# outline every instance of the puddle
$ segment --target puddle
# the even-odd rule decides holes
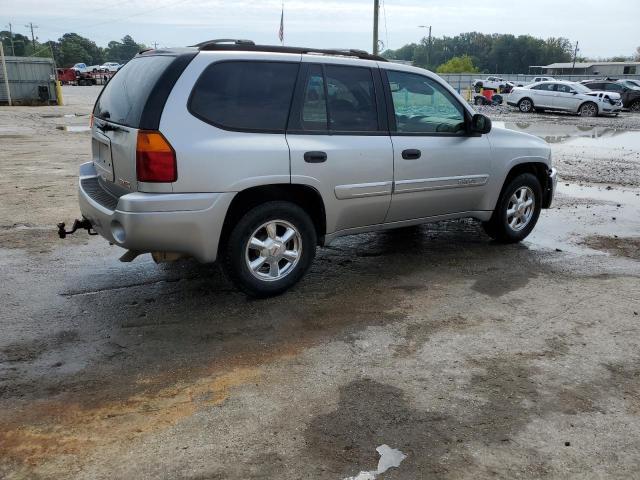
[[[638,220],[640,216],[640,190],[587,186],[559,183],[556,199],[554,201],[555,206],[542,212],[538,224],[525,242],[530,248],[557,249],[574,253],[605,254],[605,249],[594,248],[582,239],[592,237],[625,238],[638,236]]]
[[[70,132],[86,132],[90,131],[91,127],[89,126],[63,126],[61,125],[56,127],[57,129]]]
[[[618,129],[603,127],[594,127],[560,124],[515,122],[504,122],[496,121],[492,124],[497,127],[531,134],[539,137],[550,143],[565,143],[580,146],[620,147],[622,145],[629,148],[636,149],[640,149],[640,131]]]
[[[344,478],[344,480],[374,480],[376,476],[381,474],[392,468],[397,468],[406,457],[400,450],[394,449],[385,444],[384,444],[376,448],[376,450],[380,456],[377,469],[373,471],[362,471],[356,476]]]

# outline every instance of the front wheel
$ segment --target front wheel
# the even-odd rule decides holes
[[[580,107],[580,115],[584,117],[596,117],[598,114],[598,108],[596,104],[592,102],[587,102]]]
[[[636,113],[640,113],[640,100],[638,100],[631,104],[629,109],[631,110],[629,111]]]
[[[504,243],[513,243],[521,241],[528,236],[535,226],[540,214],[542,202],[542,188],[537,177],[530,173],[524,173],[514,177],[503,190],[491,218],[488,222],[483,222],[483,227],[486,233],[495,240]]]
[[[233,228],[226,242],[223,254],[223,268],[226,274],[240,290],[253,297],[266,297],[281,294],[299,281],[309,268],[315,256],[317,238],[315,228],[308,214],[296,204],[282,201],[273,201],[258,206],[247,212]]]

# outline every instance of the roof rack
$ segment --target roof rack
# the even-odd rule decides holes
[[[354,57],[361,59],[380,61],[388,61],[381,56],[370,54],[364,50],[352,49],[321,49],[302,47],[295,47],[271,45],[256,45],[252,40],[222,39],[202,42],[193,46],[205,51],[210,51],[214,50],[221,51],[246,51],[265,52],[284,53],[307,54],[315,54],[339,56]]]

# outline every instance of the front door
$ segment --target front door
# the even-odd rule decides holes
[[[382,223],[388,210],[391,199],[393,175],[393,154],[391,141],[385,123],[382,86],[375,62],[361,62],[367,66],[357,67],[340,64],[338,60],[304,56],[302,70],[303,80],[297,88],[287,133],[291,159],[291,179],[293,184],[306,184],[316,188],[323,197],[327,222],[327,233]]]
[[[391,132],[394,154],[394,190],[390,209],[386,221],[391,222],[478,210],[489,179],[490,165],[490,146],[486,136],[468,134],[466,128],[467,114],[460,102],[447,88],[434,78],[414,73],[386,70],[387,83],[391,97],[393,110]]]
[[[556,84],[556,88],[554,100],[554,108],[557,109],[576,112],[580,104],[583,100],[577,96],[576,92],[570,85],[562,84]]]

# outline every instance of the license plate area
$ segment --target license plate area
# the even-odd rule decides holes
[[[92,150],[94,167],[95,167],[98,174],[104,181],[114,182],[114,173],[110,140],[109,138],[96,132],[93,137],[92,142]]]

